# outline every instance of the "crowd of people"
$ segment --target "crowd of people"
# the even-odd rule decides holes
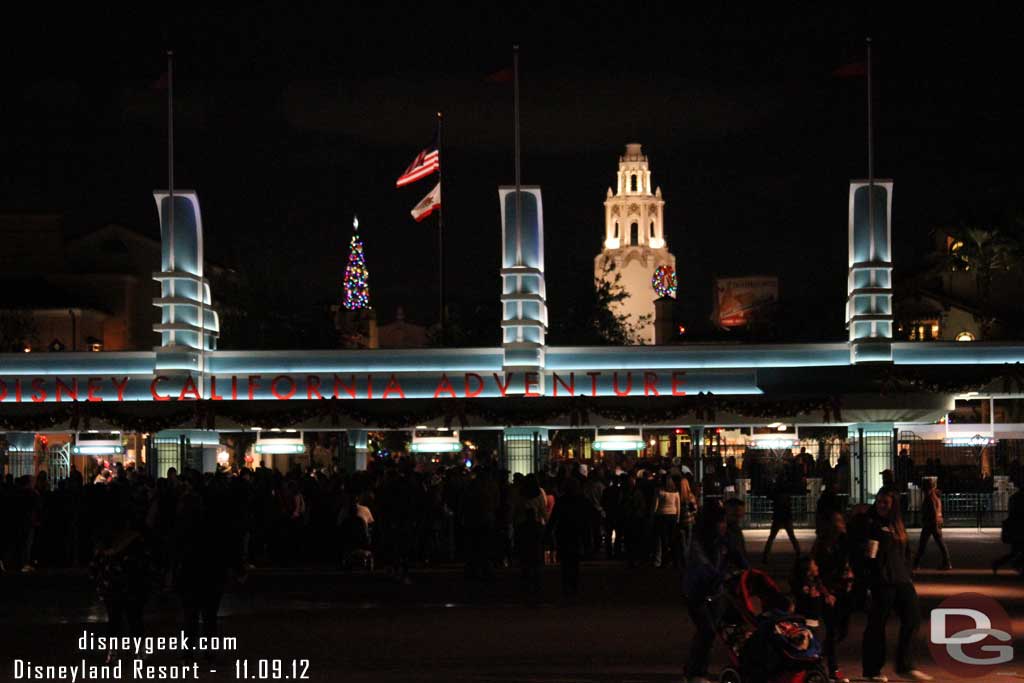
[[[848,681],[840,669],[835,646],[846,637],[850,614],[858,609],[868,614],[861,648],[863,679],[883,683],[888,679],[882,672],[887,659],[885,627],[893,613],[898,615],[900,627],[895,660],[896,672],[913,680],[931,680],[930,676],[917,669],[912,658],[912,640],[919,626],[920,616],[910,560],[910,544],[900,511],[898,494],[889,488],[880,490],[872,506],[862,505],[848,511],[836,504],[840,499],[823,497],[817,512],[816,539],[808,555],[797,554],[789,583],[793,598],[787,607],[824,623],[823,655],[832,681]],[[687,671],[691,683],[704,682],[717,622],[721,617],[712,598],[731,572],[750,568],[739,522],[743,514],[743,502],[733,498],[722,505],[707,505],[698,516],[696,536],[688,560],[685,582],[688,609],[698,632],[691,645]]]
[[[0,490],[0,570],[30,572],[39,566],[88,566],[108,611],[110,635],[139,635],[144,604],[156,592],[178,593],[188,634],[216,634],[217,611],[231,573],[242,581],[254,565],[330,564],[346,568],[380,566],[393,581],[410,583],[412,568],[444,562],[462,562],[467,581],[491,581],[499,568],[517,566],[526,596],[539,597],[544,564],[559,564],[563,597],[571,602],[579,591],[581,561],[594,558],[618,559],[630,567],[674,568],[681,571],[688,610],[697,630],[687,667],[691,681],[704,680],[714,637],[714,618],[708,600],[729,572],[750,567],[743,532],[745,505],[738,497],[702,493],[688,468],[665,460],[637,461],[628,470],[605,464],[560,463],[535,474],[510,476],[493,462],[424,470],[407,458],[374,463],[370,470],[347,473],[326,468],[284,473],[263,467],[203,474],[190,468],[158,479],[130,466],[116,465],[107,476],[87,482],[77,470],[53,486],[45,474],[3,480]],[[894,612],[901,622],[895,662],[897,671],[920,680],[928,677],[914,668],[909,644],[920,623],[913,574],[932,538],[938,547],[943,568],[951,564],[942,536],[942,508],[938,490],[928,482],[922,512],[924,529],[913,560],[896,487],[884,486],[872,505],[848,509],[833,480],[818,500],[815,543],[805,555],[793,533],[788,501],[795,485],[805,481],[798,457],[772,485],[772,529],[761,560],[768,563],[774,534],[786,530],[798,559],[790,580],[795,608],[824,622],[824,653],[834,680],[841,681],[835,645],[845,637],[850,613],[860,608],[868,615],[862,650],[864,677],[880,682],[886,658],[885,624]],[[1003,535],[1012,552],[999,562],[1021,568],[1024,549],[1024,505],[1016,494]]]

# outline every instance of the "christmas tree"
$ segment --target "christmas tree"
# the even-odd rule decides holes
[[[370,309],[368,279],[369,275],[366,265],[363,244],[358,232],[358,219],[353,217],[353,233],[350,244],[350,252],[344,276],[344,296],[343,305],[347,310]]]

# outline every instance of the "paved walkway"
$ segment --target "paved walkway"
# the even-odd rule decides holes
[[[292,659],[308,659],[310,680],[345,681],[473,680],[478,681],[680,681],[692,629],[680,596],[680,577],[671,569],[643,568],[631,571],[615,562],[585,564],[581,596],[570,606],[558,599],[558,571],[552,567],[545,572],[543,599],[536,605],[524,600],[515,570],[501,570],[492,583],[468,583],[462,579],[460,567],[448,566],[415,572],[412,585],[392,583],[384,574],[347,574],[324,568],[256,570],[244,586],[233,586],[222,608],[221,634],[238,638],[238,651],[220,653],[212,665],[200,660],[200,680],[235,680],[235,659],[249,659],[249,674],[258,672],[259,660],[285,659],[285,674]],[[0,618],[0,630],[4,635],[0,680],[13,679],[13,658],[31,659],[35,664],[74,664],[83,658],[99,664],[96,654],[78,652],[75,644],[85,629],[102,634],[105,616],[85,577],[75,572],[0,577],[0,587],[7,606]],[[947,535],[956,568],[953,572],[921,571],[918,582],[924,620],[914,646],[919,666],[943,681],[961,680],[942,675],[926,650],[927,613],[947,594],[972,591],[994,596],[1012,614],[1018,639],[1024,632],[1024,582],[1009,571],[993,577],[987,566],[1004,549],[995,530],[950,530]],[[149,635],[167,635],[180,629],[176,600],[171,596],[151,604],[146,616]],[[850,638],[840,647],[848,675],[858,674],[863,615],[854,615]],[[768,569],[781,579],[793,562],[788,540],[779,538]],[[747,532],[750,557],[759,557],[766,532]],[[169,666],[181,664],[176,654],[157,653],[146,664]],[[1012,665],[996,681],[1024,677],[1024,662]],[[800,543],[810,548],[810,533],[801,532]],[[717,650],[713,660],[720,666],[725,655]],[[888,640],[895,643],[895,624]]]

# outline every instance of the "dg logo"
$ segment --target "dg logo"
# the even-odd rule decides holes
[[[1007,613],[997,601],[990,597],[976,593],[962,593],[946,598],[930,615],[929,648],[935,662],[947,672],[962,678],[974,678],[996,674],[1014,659],[1012,623]]]

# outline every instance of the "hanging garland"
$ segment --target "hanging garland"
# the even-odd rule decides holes
[[[981,390],[995,382],[1000,382],[1003,393],[1024,393],[1024,365],[1018,362],[993,366],[942,366],[941,371],[937,372],[931,368],[887,367],[882,368],[878,380],[880,394],[884,396],[893,394],[910,393],[961,394]]]
[[[287,428],[306,423],[325,424],[333,428],[367,428],[402,429],[421,422],[441,421],[446,427],[463,429],[473,426],[512,426],[546,424],[588,425],[594,415],[605,421],[640,424],[688,421],[713,422],[718,414],[763,419],[821,413],[827,422],[841,419],[837,399],[831,397],[773,400],[758,398],[726,398],[704,393],[683,397],[663,397],[656,401],[631,400],[612,397],[542,399],[512,397],[501,399],[415,399],[393,402],[329,399],[318,401],[294,401],[285,406],[278,402],[228,402],[200,400],[174,406],[136,404],[130,407],[72,404],[31,411],[16,410],[0,415],[0,428],[6,431],[88,430],[96,420],[125,432],[153,432],[173,428],[218,429],[218,424],[248,428],[272,426]]]

